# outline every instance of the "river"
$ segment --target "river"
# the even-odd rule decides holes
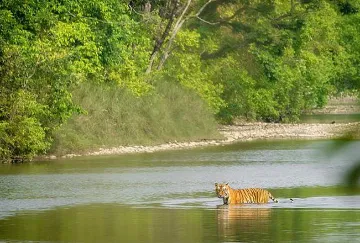
[[[270,141],[245,142],[222,146],[142,154],[86,157],[63,160],[35,162],[17,165],[0,165],[0,242],[160,242],[355,242],[360,240],[360,194],[351,193],[343,187],[343,179],[350,166],[359,158],[360,141],[353,142],[344,147],[332,141],[302,141],[298,140],[286,141]],[[214,194],[214,182],[228,182],[233,188],[256,187],[268,188],[280,203],[225,206]]]

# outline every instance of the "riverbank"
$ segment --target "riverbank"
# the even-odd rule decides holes
[[[329,139],[338,137],[350,131],[357,130],[360,126],[360,122],[353,122],[355,123],[323,124],[285,124],[263,123],[240,123],[236,125],[226,126],[219,126],[219,132],[225,138],[216,140],[206,140],[190,142],[178,142],[176,141],[169,143],[152,146],[122,146],[110,148],[99,148],[98,150],[82,154],[68,154],[60,158],[70,158],[80,156],[110,155],[132,153],[149,153],[159,151],[192,148],[206,146],[212,146],[229,144],[242,141],[247,141],[265,139]],[[56,159],[56,156],[49,156],[50,159]]]
[[[334,97],[330,99],[325,107],[318,109],[314,109],[310,112],[308,113],[313,114],[360,114],[360,105],[359,100],[357,97],[353,96],[346,96],[342,97]]]

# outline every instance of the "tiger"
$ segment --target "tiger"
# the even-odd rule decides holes
[[[238,190],[231,188],[228,184],[228,183],[225,184],[215,183],[215,191],[218,197],[223,199],[223,201],[224,205],[233,204],[256,203],[268,203],[270,198],[273,202],[278,203],[278,200],[275,199],[270,192],[264,189],[260,188],[252,188],[238,189]]]

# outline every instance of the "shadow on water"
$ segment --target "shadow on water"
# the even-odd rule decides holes
[[[360,222],[358,220],[360,214],[360,210],[353,211],[351,210],[341,210],[331,209],[327,210],[319,209],[286,209],[238,206],[230,205],[228,206],[218,206],[217,213],[217,218],[218,236],[222,242],[323,242],[354,242],[359,239]]]
[[[225,241],[238,241],[242,242],[253,241],[270,241],[271,233],[269,236],[269,230],[271,222],[272,210],[271,208],[254,208],[244,207],[237,205],[219,205],[216,210],[217,220],[218,234],[221,239]]]

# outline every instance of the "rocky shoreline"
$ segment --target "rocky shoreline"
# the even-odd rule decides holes
[[[344,96],[346,97],[342,97],[334,98],[330,99],[327,105],[323,108],[318,109],[314,109],[309,113],[312,114],[360,114],[360,107],[359,100],[357,97],[351,96]]]
[[[354,122],[352,123],[324,124],[288,124],[266,123],[243,123],[235,125],[219,127],[219,132],[223,135],[224,139],[218,140],[206,140],[190,142],[178,142],[176,141],[169,143],[151,146],[122,146],[110,148],[104,148],[84,154],[68,154],[60,158],[69,158],[81,156],[110,155],[136,153],[150,153],[158,151],[170,150],[174,150],[207,146],[212,146],[229,144],[242,141],[247,141],[265,139],[328,139],[338,137],[347,132],[360,127],[360,122]],[[49,156],[48,159],[56,159],[56,156]]]
[[[110,155],[136,153],[150,153],[158,151],[175,150],[199,147],[224,145],[244,141],[272,139],[274,140],[279,139],[330,139],[342,136],[347,133],[351,132],[356,139],[360,139],[360,122],[342,123],[303,123],[291,124],[269,123],[257,122],[253,123],[239,122],[235,125],[227,126],[219,126],[219,132],[223,137],[223,139],[213,140],[206,140],[187,142],[173,142],[151,146],[121,146],[110,148],[99,148],[98,150],[79,154],[69,154],[59,157],[52,155],[44,157],[46,159],[69,158],[83,156]],[[328,105],[321,109],[312,110],[311,114],[360,114],[360,106],[358,97],[348,96],[329,99]]]

